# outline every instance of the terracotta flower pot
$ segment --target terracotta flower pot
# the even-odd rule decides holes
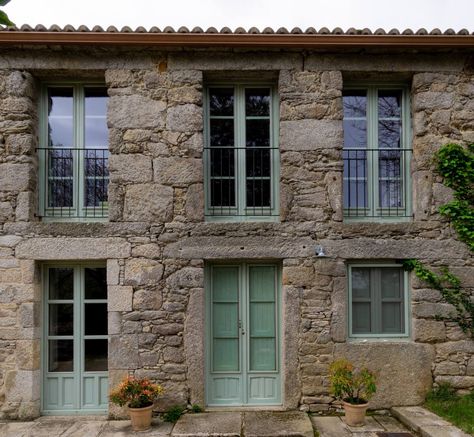
[[[153,405],[141,408],[132,408],[128,407],[129,412],[131,420],[132,429],[135,431],[145,431],[151,428],[151,421],[152,417]]]
[[[365,422],[365,416],[368,405],[368,403],[362,404],[351,404],[343,401],[343,405],[345,412],[345,422],[350,426],[363,426]]]

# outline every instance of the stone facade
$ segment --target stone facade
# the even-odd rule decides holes
[[[347,261],[417,258],[434,267],[448,265],[474,290],[474,258],[436,209],[451,196],[433,171],[432,153],[447,142],[474,143],[474,71],[472,58],[461,52],[448,54],[416,53],[306,53],[294,51],[181,51],[68,49],[52,49],[6,49],[0,61],[0,418],[30,418],[40,415],[41,286],[40,267],[47,260],[102,260],[107,267],[109,326],[109,373],[111,386],[127,374],[146,375],[163,383],[167,393],[159,408],[181,403],[204,403],[205,262],[226,259],[272,259],[282,265],[282,357],[283,407],[325,412],[334,401],[329,392],[328,365],[336,357],[344,355],[377,370],[380,385],[373,407],[420,404],[432,382],[448,381],[461,390],[474,388],[474,343],[453,324],[436,320],[436,315],[450,312],[437,293],[411,277],[411,338],[406,341],[376,341],[365,342],[347,341]],[[210,223],[204,220],[203,168],[203,86],[210,77],[253,79],[263,74],[275,80],[280,102],[280,222]],[[109,90],[108,114],[110,159],[109,216],[108,223],[46,223],[36,216],[38,193],[37,167],[38,127],[37,96],[42,79],[102,79]],[[345,223],[342,217],[342,91],[345,80],[356,78],[405,81],[411,85],[413,135],[412,140],[413,221],[403,223]],[[329,257],[320,260],[314,253],[315,244],[322,244]]]

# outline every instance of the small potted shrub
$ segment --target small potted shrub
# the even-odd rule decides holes
[[[342,401],[345,412],[345,420],[348,425],[353,426],[362,426],[365,420],[365,416],[369,400],[376,391],[375,379],[375,375],[365,367],[358,370],[354,369],[354,365],[345,359],[340,359],[333,362],[330,367],[330,375],[332,391],[336,398]]]
[[[122,407],[127,405],[131,420],[132,427],[134,431],[143,431],[148,430],[151,426],[152,412],[155,400],[164,392],[162,386],[155,384],[144,378],[136,378],[129,376],[124,379],[115,390],[110,393],[110,401]]]

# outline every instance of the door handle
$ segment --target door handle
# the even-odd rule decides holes
[[[244,335],[245,335],[245,331],[242,326],[242,321],[240,320],[238,320],[238,327],[241,331],[241,334]]]

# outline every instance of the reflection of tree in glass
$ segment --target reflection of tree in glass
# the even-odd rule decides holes
[[[233,108],[234,100],[233,89],[215,89],[210,89],[210,109],[211,115],[220,116],[231,116],[233,113]]]

